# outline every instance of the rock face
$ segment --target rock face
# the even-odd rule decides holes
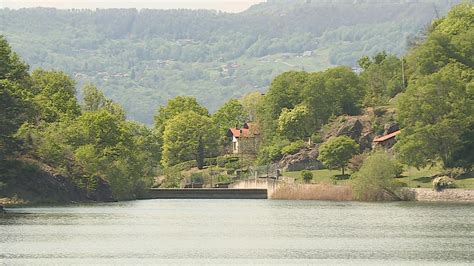
[[[279,168],[285,171],[290,171],[313,170],[317,170],[322,168],[322,163],[317,160],[318,154],[318,147],[314,146],[316,147],[306,148],[301,150],[295,154],[285,156],[279,163]]]
[[[395,121],[395,110],[388,108],[380,107],[376,109],[372,108],[366,109],[362,115],[356,116],[349,116],[345,115],[339,117],[332,122],[326,125],[320,130],[319,134],[323,143],[331,138],[345,135],[355,140],[360,146],[361,152],[371,150],[373,145],[373,141],[375,137],[387,134],[399,130],[399,126]],[[319,144],[301,149],[298,153],[284,156],[279,163],[280,168],[284,171],[317,170],[323,167],[322,163],[317,160],[318,154]]]

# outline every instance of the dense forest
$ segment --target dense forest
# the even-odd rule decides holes
[[[357,60],[363,72],[357,75],[350,67],[336,67],[317,72],[289,71],[274,77],[265,96],[258,92],[250,93],[239,99],[230,99],[213,114],[193,96],[176,96],[157,109],[153,128],[126,119],[125,110],[121,105],[109,99],[93,84],[81,86],[81,101],[77,99],[76,82],[64,72],[37,68],[32,71],[12,49],[5,38],[0,38],[0,192],[11,191],[20,184],[34,184],[39,180],[38,175],[48,169],[73,183],[94,199],[106,186],[114,200],[135,198],[153,183],[154,176],[160,175],[165,178],[159,185],[166,187],[178,187],[183,185],[183,170],[192,168],[201,169],[211,166],[221,180],[228,179],[227,170],[242,168],[244,163],[248,165],[263,165],[279,161],[284,155],[293,153],[305,148],[319,149],[319,158],[328,168],[341,168],[343,173],[348,160],[362,153],[360,168],[354,172],[354,188],[363,191],[359,199],[372,199],[369,188],[375,186],[373,195],[378,195],[379,188],[393,185],[392,178],[400,174],[400,165],[419,167],[438,165],[444,169],[458,169],[467,173],[474,167],[474,53],[472,44],[474,39],[474,8],[470,2],[455,6],[446,16],[433,22],[422,38],[402,57],[382,51],[372,56],[363,56]],[[371,152],[366,150],[349,135],[323,140],[320,135],[321,130],[338,117],[344,118],[379,108],[392,109],[396,116],[391,117],[400,124],[401,132],[394,150],[389,154],[384,151]],[[225,136],[227,129],[248,121],[258,122],[262,138],[255,157],[249,163],[227,156],[223,148],[230,140]]]
[[[126,9],[84,10],[61,10],[42,8],[13,10],[5,9],[0,10],[0,32],[11,44],[13,48],[34,68],[52,69],[64,71],[76,80],[80,86],[90,82],[102,88],[106,96],[123,105],[128,118],[152,125],[156,107],[165,104],[167,100],[179,95],[193,95],[213,112],[229,98],[238,97],[252,91],[265,91],[273,78],[285,71],[294,70],[318,71],[337,65],[357,66],[357,60],[365,55],[372,56],[383,49],[390,54],[401,55],[411,46],[422,39],[421,34],[433,18],[444,15],[459,0],[377,1],[348,0],[330,1],[269,1],[253,6],[244,12],[233,14],[203,10],[144,10]]]

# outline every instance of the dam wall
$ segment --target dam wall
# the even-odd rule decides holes
[[[268,197],[267,193],[267,189],[263,188],[195,188],[169,189],[162,189],[159,188],[155,189],[147,189],[147,195],[140,199],[267,199]]]

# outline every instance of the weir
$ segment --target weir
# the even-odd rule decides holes
[[[169,189],[152,188],[147,190],[147,195],[140,199],[267,199],[267,189],[257,188],[248,188],[244,189],[234,188],[191,188]]]

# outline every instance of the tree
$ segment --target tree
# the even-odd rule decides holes
[[[107,100],[103,93],[96,87],[94,85],[90,84],[86,84],[83,88],[83,99],[84,101],[83,106],[83,110],[86,111],[96,111],[101,108],[105,106]]]
[[[91,84],[87,84],[83,89],[83,99],[84,101],[83,106],[83,110],[87,112],[93,111],[97,111],[100,109],[105,109],[111,113],[125,120],[125,111],[122,106],[116,103],[111,100],[106,98],[102,91],[101,92],[98,88]]]
[[[75,81],[71,79],[68,75],[63,72],[57,71],[46,71],[41,69],[37,69],[32,74],[34,100],[40,107],[40,119],[49,122],[57,121],[62,118],[72,119],[80,115],[80,108],[76,99]]]
[[[313,131],[319,128],[328,121],[331,116],[337,116],[343,114],[348,114],[353,115],[358,113],[364,96],[364,89],[361,81],[358,76],[346,67],[337,67],[321,72],[311,73],[308,78],[303,95],[303,103],[308,107],[311,114],[311,126]]]
[[[359,145],[355,141],[350,138],[346,136],[341,136],[339,137],[332,138],[323,144],[319,149],[319,160],[321,160],[326,167],[331,168],[341,168],[343,176],[345,168],[349,161],[353,156],[359,152]]]
[[[198,114],[192,111],[188,111],[175,116],[167,121],[163,137],[163,147],[162,164],[169,167],[188,160],[196,160],[198,168],[202,169],[204,165],[204,158],[213,154],[217,146],[218,132],[211,119],[207,116]]]
[[[392,190],[397,186],[393,179],[401,174],[402,170],[399,164],[384,151],[377,151],[369,156],[364,162],[360,170],[354,175],[353,184],[353,188],[356,198],[360,200],[383,200],[384,191],[393,194]]]
[[[435,164],[439,159],[445,168],[449,166],[451,156],[462,146],[461,135],[468,130],[474,119],[474,93],[473,86],[465,83],[447,66],[441,71],[423,78],[416,83],[409,86],[405,94],[401,96],[398,106],[399,110],[399,121],[403,128],[396,147],[401,156],[402,160],[408,164],[418,167],[423,167],[430,164]]]
[[[310,121],[310,114],[309,109],[304,105],[297,105],[294,109],[290,110],[286,108],[283,109],[278,119],[278,131],[282,136],[286,136],[290,141],[293,141],[307,137],[311,134]]]
[[[20,57],[16,53],[12,51],[10,46],[6,40],[4,36],[0,35],[0,79],[4,79],[18,82],[22,81],[22,82],[26,81],[29,77],[28,71],[29,67],[28,65],[21,61]]]
[[[411,165],[418,167],[435,164],[441,162],[443,167],[461,166],[467,169],[473,166],[469,153],[463,149],[470,145],[471,127],[474,122],[474,90],[473,81],[474,77],[472,41],[467,41],[472,34],[474,11],[472,3],[466,3],[454,7],[447,16],[434,22],[428,34],[426,42],[420,44],[409,52],[407,58],[410,74],[410,82],[405,93],[401,96],[398,102],[399,115],[398,119],[403,129],[396,147],[400,155],[401,160]],[[465,160],[460,159],[463,155],[467,156]]]
[[[155,128],[160,136],[162,136],[164,132],[167,121],[180,114],[189,111],[191,111],[199,115],[207,116],[209,115],[208,110],[197,102],[196,98],[188,96],[179,96],[172,99],[167,102],[166,106],[160,107],[157,112],[155,116]]]
[[[258,92],[253,92],[245,95],[240,98],[239,101],[243,107],[246,114],[248,114],[248,120],[256,122],[258,119],[258,108],[262,103],[264,97],[262,93]]]
[[[267,93],[266,94],[262,105],[260,108],[260,115],[264,133],[268,138],[274,135],[277,129],[277,120],[283,108],[293,109],[298,104],[302,102],[303,96],[302,98],[303,89],[309,75],[305,72],[301,72],[291,71],[290,72],[286,72],[274,78]]]
[[[212,119],[214,123],[218,128],[221,136],[225,136],[227,130],[232,127],[240,127],[243,123],[247,122],[248,115],[245,111],[243,106],[239,102],[239,101],[235,99],[231,99],[225,103],[219,110],[212,115]]]
[[[402,76],[401,60],[396,57],[397,56],[384,54],[381,57],[379,54],[372,59],[372,63],[364,68],[364,70],[360,76],[366,86],[366,93],[364,101],[365,106],[379,106],[388,104],[389,100],[396,95],[404,90]]]

